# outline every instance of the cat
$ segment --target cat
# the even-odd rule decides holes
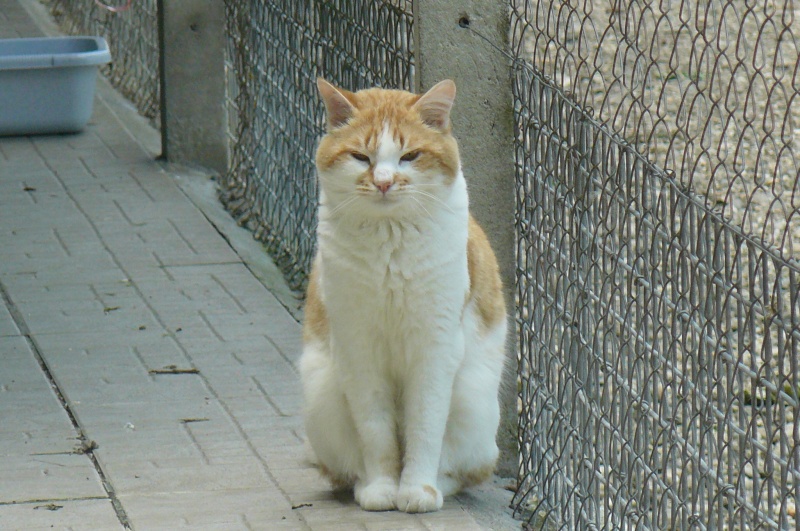
[[[413,513],[439,510],[446,496],[491,477],[498,455],[495,437],[499,421],[498,391],[505,362],[506,311],[497,262],[485,234],[469,213],[467,188],[449,118],[457,89],[451,80],[441,81],[423,95],[376,88],[351,93],[319,78],[317,85],[326,108],[327,131],[318,144],[316,164],[319,183],[318,246],[308,285],[303,333],[303,352],[299,363],[305,402],[305,428],[318,465],[335,488],[353,488],[356,502],[366,511],[400,510]]]

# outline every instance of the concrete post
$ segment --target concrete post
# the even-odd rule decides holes
[[[159,17],[161,100],[162,156],[171,161],[201,165],[222,173],[228,169],[227,117],[225,103],[225,78],[224,61],[226,44],[224,3],[220,0],[158,0]]]
[[[414,15],[416,68],[416,92],[423,92],[442,79],[453,79],[458,90],[452,116],[454,134],[459,142],[464,174],[468,183],[472,212],[486,232],[496,253],[505,287],[511,325],[508,344],[509,369],[501,391],[502,418],[497,440],[501,450],[498,472],[501,476],[516,477],[518,469],[516,355],[514,325],[515,246],[514,223],[515,202],[512,93],[510,60],[499,50],[507,50],[509,30],[508,3],[495,0],[440,1],[418,0],[413,3]]]

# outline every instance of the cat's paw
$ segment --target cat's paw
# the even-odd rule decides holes
[[[385,511],[397,509],[397,497],[398,489],[397,482],[386,478],[382,478],[374,481],[368,485],[364,485],[360,482],[356,484],[354,494],[357,502],[365,511]]]
[[[441,509],[443,502],[443,496],[440,490],[433,486],[429,485],[401,485],[397,495],[397,508],[402,511],[409,513],[422,513],[435,511]]]

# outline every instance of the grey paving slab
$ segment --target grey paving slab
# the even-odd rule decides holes
[[[118,531],[124,529],[117,517],[109,499],[72,499],[70,500],[59,500],[41,501],[12,505],[0,506],[0,529],[7,531],[51,531],[55,529],[63,529],[87,531]]]
[[[269,489],[232,489],[218,492],[190,492],[124,495],[121,499],[127,508],[132,519],[141,523],[143,528],[162,530],[187,529],[252,530],[308,530],[307,526],[302,522],[302,518],[281,495]]]
[[[6,514],[8,504],[27,503],[39,500],[67,500],[77,498],[105,498],[106,494],[96,470],[87,456],[74,452],[79,435],[61,405],[49,382],[42,373],[40,366],[25,337],[0,337],[0,353],[2,357],[2,371],[0,375],[0,472],[0,516]]]
[[[64,422],[62,414],[45,419],[41,414],[35,422],[29,422],[29,413],[3,408],[4,414],[14,414],[17,418],[17,422],[4,422],[4,426],[0,428],[0,459],[26,459],[36,454],[59,453],[67,453],[75,450],[80,442],[78,433],[72,426]]]
[[[108,459],[104,464],[109,473],[114,479],[115,485],[121,494],[139,494],[163,492],[212,491],[224,491],[234,489],[262,489],[272,486],[275,492],[279,493],[264,470],[252,459],[243,459],[239,462],[232,462],[216,465],[204,463],[201,459],[191,458],[157,459],[153,458],[141,461],[112,459]]]
[[[25,13],[15,9],[9,9],[7,10],[0,10],[0,38],[18,38],[38,34],[38,29],[34,22]]]
[[[39,454],[71,452],[75,447],[79,436],[59,402],[50,384],[41,372],[39,365],[25,338],[18,336],[12,337],[0,337],[0,353],[2,357],[0,376],[0,469],[19,463],[29,457]]]
[[[0,305],[0,338],[19,335],[19,331],[14,322],[8,310],[4,305]]]
[[[5,479],[0,485],[0,504],[17,503],[40,500],[55,500],[85,498],[105,498],[106,494],[94,468],[88,459],[82,455],[44,455],[32,455],[29,459],[4,459],[0,467],[0,476]]]

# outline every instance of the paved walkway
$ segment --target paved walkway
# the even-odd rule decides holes
[[[300,326],[272,292],[289,302],[278,281],[253,260],[243,260],[248,243],[232,247],[229,242],[247,241],[209,198],[208,177],[162,167],[144,146],[157,145],[157,133],[126,117],[125,103],[102,81],[91,124],[78,135],[0,138],[0,491],[0,529],[173,529],[455,530],[520,528],[501,507],[509,501],[498,487],[484,487],[448,501],[441,512],[418,516],[399,513],[367,513],[358,509],[350,495],[335,495],[303,457],[300,386],[294,364],[300,351]],[[41,34],[42,20],[35,23],[16,0],[0,0],[0,38]],[[276,288],[270,291],[260,279],[269,279]]]

